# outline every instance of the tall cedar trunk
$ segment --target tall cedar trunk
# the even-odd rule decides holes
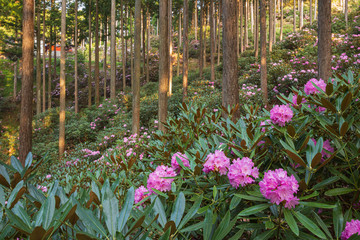
[[[40,114],[41,112],[41,67],[41,54],[40,50],[41,46],[40,35],[40,6],[38,7],[37,16],[37,24],[36,37],[36,41],[37,45],[36,50],[37,55],[36,56],[36,114]]]
[[[168,10],[168,0],[159,0],[160,9],[159,12],[159,26],[160,30],[159,59],[160,57],[159,66],[159,106],[158,110],[159,122],[159,128],[161,131],[165,131],[165,127],[164,127],[163,123],[165,123],[167,118],[167,97],[169,86],[169,57],[170,59],[169,53],[169,49],[168,16],[169,15]]]
[[[313,9],[312,11],[313,7],[313,5],[312,7],[313,3],[312,0],[310,0],[309,5],[309,11],[310,23],[312,26],[313,20],[313,13],[312,15]]]
[[[273,30],[272,25],[273,27],[273,9],[274,5],[273,4],[273,0],[269,0],[270,4],[269,2],[269,52],[272,52],[273,36]]]
[[[57,41],[56,26],[55,24],[53,29],[54,45],[54,72],[53,76],[55,80],[57,76],[57,52],[56,47]],[[51,4],[52,8],[53,13],[55,10],[55,0],[52,0]]]
[[[133,23],[132,14],[131,11],[129,15],[130,21],[130,52],[130,64],[131,80],[131,88],[133,92],[133,85],[134,75],[134,71],[133,67],[134,61],[133,56],[134,58],[133,47]]]
[[[293,32],[296,32],[296,0],[293,0]]]
[[[27,154],[31,151],[32,145],[32,124],[33,108],[32,104],[33,96],[33,72],[34,44],[34,0],[23,0],[23,27],[22,56],[22,75],[21,100],[20,121],[19,144],[19,155],[20,161],[24,167],[25,165],[25,161]]]
[[[135,18],[134,41],[134,70],[133,91],[133,95],[132,99],[133,107],[132,105],[133,110],[132,117],[132,134],[139,134],[140,130],[140,90],[141,58],[141,0],[135,0]]]
[[[210,23],[210,49],[211,67],[211,81],[214,81],[215,79],[215,61],[214,57],[215,53],[215,34],[214,27],[215,29],[214,22],[214,0],[211,0],[210,5],[210,19],[209,17]]]
[[[255,41],[255,47],[254,45],[255,51],[255,55],[256,61],[257,61],[259,49],[259,0],[255,0],[255,11],[256,9],[255,14],[256,18],[255,22],[256,20],[255,27],[255,37],[254,35]]]
[[[213,10],[213,14],[214,18],[213,22],[214,26],[214,43],[215,41],[214,50],[214,58],[217,51],[217,28],[219,23],[218,18],[219,20],[218,15],[216,10],[217,8],[216,3],[214,3]]]
[[[280,41],[282,41],[283,37],[283,0],[280,0],[280,10],[281,8],[280,12],[281,10],[280,23]],[[311,3],[311,0],[310,1]]]
[[[61,159],[63,156],[65,148],[65,105],[66,89],[65,82],[66,84],[65,65],[65,57],[66,51],[65,53],[66,41],[66,0],[62,0],[61,21],[61,47],[60,68],[60,100],[59,133],[59,158]]]
[[[200,34],[200,47],[199,52],[200,50],[199,59],[199,77],[202,78],[203,68],[203,34],[203,24],[204,26],[203,20],[204,10],[203,3],[204,5],[204,0],[200,0]]]
[[[146,16],[147,33],[147,38],[146,55],[146,82],[148,83],[150,81],[149,78],[149,66],[150,50],[150,16],[149,9],[147,9]]]
[[[45,19],[45,0],[43,2],[43,34],[42,38],[43,44],[43,53],[42,60],[43,58],[42,64],[43,62],[42,84],[43,85],[42,88],[43,93],[42,96],[42,111],[45,112],[46,108],[46,67],[45,42],[45,30],[46,32]]]
[[[240,33],[239,38],[240,36],[240,41],[239,40],[238,44],[240,43],[240,53],[244,52],[244,30],[243,25],[244,25],[243,21],[244,15],[244,0],[240,0],[239,7],[240,26]],[[239,46],[237,46],[237,51],[239,48]]]
[[[315,0],[314,9],[314,20],[318,19],[317,18],[317,12],[318,0]]]
[[[303,21],[304,17],[304,11],[303,7],[304,9],[304,4],[303,0],[299,0],[300,2],[300,17],[299,28],[301,29],[303,28],[304,20]]]
[[[111,48],[110,52],[111,64],[110,62],[111,67],[110,72],[111,70],[110,91],[110,97],[113,101],[115,98],[115,88],[116,68],[116,36],[115,27],[116,7],[116,2],[117,1],[113,0],[111,2]]]
[[[91,23],[91,1],[93,0],[89,0],[89,37],[89,54],[88,71],[88,107],[91,107],[92,101],[92,64],[91,60],[92,50],[92,40]]]
[[[218,13],[219,15],[218,20],[219,18],[218,27],[218,39],[217,37],[218,42],[218,46],[217,51],[218,51],[217,56],[217,65],[221,64],[220,63],[221,51],[221,36],[220,38],[221,30],[220,26],[221,20],[221,12],[222,4],[222,0],[220,0],[219,2]],[[238,21],[237,22],[238,24]]]
[[[52,105],[51,98],[51,93],[52,87],[51,89],[52,77],[52,42],[52,36],[53,28],[52,23],[51,23],[50,24],[50,34],[49,47],[49,51],[48,68],[48,109],[51,109]],[[51,22],[52,22],[51,15],[50,16],[50,22]],[[56,54],[56,49],[54,49],[55,51]]]
[[[323,79],[326,83],[332,75],[331,64],[331,1],[325,0],[319,0],[318,3],[318,43],[322,43],[318,45],[318,57],[319,75],[319,79]]]
[[[183,39],[182,34],[182,24],[181,26],[182,20],[181,22],[182,18],[181,10],[180,8],[179,15],[179,45],[181,48]]]
[[[184,5],[183,22],[183,26],[184,32],[183,36],[184,38],[183,57],[183,102],[187,96],[188,80],[188,57],[189,53],[188,48],[189,48],[188,31],[188,14],[189,16],[188,7],[188,0],[184,0]]]
[[[274,12],[273,15],[273,24],[272,28],[273,32],[273,44],[277,43],[276,42],[276,10],[277,0],[274,0],[274,2],[273,7],[274,5],[273,12]]]
[[[169,96],[173,95],[172,94],[172,90],[173,74],[172,54],[172,17],[172,0],[169,0],[168,21],[169,21],[168,25],[169,31],[168,29],[169,39],[169,76]]]
[[[207,34],[206,36],[207,26],[207,20],[208,16],[207,12],[208,10],[206,2],[204,0],[204,34],[203,39],[204,43],[203,48],[203,68],[206,68],[206,62],[207,60],[206,56],[207,40],[206,38]]]
[[[195,7],[194,5],[195,10],[194,8],[195,16],[194,22],[195,24],[195,40],[198,40],[197,34],[198,30],[198,0],[195,0]]]
[[[143,21],[142,28],[143,26],[142,31],[143,35],[142,42],[142,47],[143,63],[143,76],[147,75],[146,74],[146,34],[147,26],[146,17],[146,13],[145,8],[142,12],[142,19]]]
[[[95,28],[95,102],[96,106],[98,106],[100,101],[99,86],[99,14],[99,4],[98,0],[96,0],[96,5]]]
[[[126,83],[126,62],[127,46],[125,46],[124,29],[124,15],[123,13],[124,9],[123,0],[121,0],[121,34],[122,48],[121,46],[122,52],[122,71],[123,81],[122,79],[123,86],[122,88],[124,93],[125,93]]]
[[[77,113],[79,112],[78,101],[78,22],[77,18],[78,14],[78,0],[75,0],[75,38],[75,77],[74,75],[75,81],[75,94],[74,92],[75,100],[75,113]]]
[[[261,83],[261,87],[264,106],[267,107],[268,105],[268,100],[267,79],[267,74],[266,53],[266,0],[260,0],[260,52],[261,58],[260,65]]]
[[[104,94],[104,99],[108,98],[107,97],[107,20],[106,18],[104,25],[104,52],[103,50],[104,57],[103,62],[104,80],[103,88]]]
[[[180,74],[180,52],[181,44],[180,46],[181,41],[180,41],[182,37],[181,32],[182,32],[182,28],[181,23],[183,19],[182,20],[181,8],[179,12],[178,24],[179,24],[178,28],[179,38],[177,49],[177,75],[179,78]]]
[[[237,16],[236,11],[237,6],[236,1],[230,0],[224,0],[222,5],[223,17],[223,72],[222,95],[222,105],[227,108],[229,106],[233,107],[239,104],[239,92],[237,70],[237,53],[233,50],[236,49],[237,40],[237,36],[236,21],[238,20]],[[240,112],[237,110],[233,115],[233,120],[237,120],[240,116]]]
[[[348,0],[345,0],[345,14],[344,12],[345,15],[346,29],[348,29]]]
[[[250,7],[251,23],[251,32],[253,35],[254,31],[254,3],[252,0],[250,3]]]
[[[245,0],[244,15],[244,50],[246,50],[248,45],[248,0]]]
[[[18,72],[18,62],[19,62],[17,59],[14,65],[14,78],[13,93],[13,101],[17,100],[16,99],[17,93],[17,88]]]

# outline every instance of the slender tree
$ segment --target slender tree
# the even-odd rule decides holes
[[[24,167],[26,157],[31,150],[32,146],[32,122],[33,110],[32,106],[33,90],[33,76],[34,40],[34,0],[23,0],[23,18],[22,25],[23,23],[22,52],[22,75],[21,98],[20,123],[19,140],[19,155],[20,161]]]
[[[183,36],[184,38],[183,57],[183,102],[187,96],[188,80],[188,48],[189,44],[188,37],[188,14],[189,16],[188,9],[188,0],[184,0],[184,4],[183,9],[184,9],[183,20],[183,26],[184,32]]]
[[[54,45],[54,76],[53,74],[54,80],[57,76],[57,47],[56,49],[57,43],[57,37],[56,26],[55,24],[53,29]],[[55,12],[56,5],[55,4],[55,0],[51,0],[52,12]]]
[[[344,2],[345,7],[344,12],[345,10],[344,15],[345,15],[346,29],[348,29],[348,0],[345,0],[345,4]]]
[[[140,63],[141,65],[141,0],[135,0],[135,19],[134,42],[134,69],[133,92],[133,97],[132,104],[133,102],[132,125],[132,134],[139,134],[140,130],[140,77],[141,71],[140,73],[141,68]]]
[[[161,131],[165,131],[165,127],[164,127],[163,123],[166,122],[167,116],[167,96],[169,88],[169,57],[170,59],[169,53],[168,16],[168,0],[159,0],[160,9],[159,12],[159,26],[160,30],[159,59],[160,57],[159,66],[159,114],[158,112],[159,120],[159,128]]]
[[[173,69],[172,52],[173,52],[172,45],[173,47],[172,40],[172,0],[169,0],[168,21],[169,21],[168,24],[169,31],[168,29],[169,39],[169,77],[169,91],[168,95],[170,96],[172,95],[172,91],[173,73]]]
[[[210,49],[211,67],[211,81],[214,81],[215,79],[215,61],[214,57],[215,53],[215,35],[214,16],[214,0],[211,0],[210,3],[210,8],[209,12],[210,12],[209,18],[210,22]]]
[[[111,2],[111,50],[110,54],[111,60],[111,69],[110,92],[110,97],[113,101],[115,98],[115,88],[116,68],[116,34],[115,30],[116,6],[116,2],[117,1],[113,0]]]
[[[313,13],[312,15],[313,9],[312,11],[313,6],[311,5],[313,5],[313,1],[311,0],[310,0],[309,5],[309,11],[310,23],[312,26],[313,20]]]
[[[41,113],[41,70],[40,72],[41,64],[41,54],[40,50],[41,46],[40,35],[40,6],[38,6],[37,13],[37,21],[36,40],[37,45],[36,54],[37,52],[36,59],[36,113],[37,115]]]
[[[239,5],[239,14],[238,14],[240,18],[240,33],[239,38],[240,36],[240,41],[238,41],[237,45],[237,49],[239,52],[239,42],[240,44],[240,53],[243,53],[244,51],[244,30],[243,26],[244,22],[243,23],[244,15],[244,0],[240,0]]]
[[[150,15],[149,10],[147,7],[146,16],[147,34],[147,40],[146,53],[147,51],[146,58],[146,82],[148,83],[150,80],[149,68],[150,50],[150,19]]]
[[[260,51],[261,59],[260,63],[261,85],[262,94],[264,106],[267,107],[268,105],[268,101],[267,80],[267,74],[266,53],[266,0],[260,0]]]
[[[123,85],[122,90],[123,88],[123,92],[125,92],[126,84],[126,54],[127,48],[125,45],[124,30],[125,32],[124,25],[124,16],[123,11],[124,9],[123,0],[121,0],[121,35],[121,39],[122,47],[121,45],[122,53],[122,75],[123,79],[122,81]]]
[[[75,100],[75,113],[77,113],[79,112],[78,101],[78,18],[77,20],[78,14],[78,0],[75,0],[75,33],[74,31],[75,37],[75,77],[74,75],[75,81],[75,94],[74,92]]]
[[[96,12],[95,17],[95,102],[96,106],[98,106],[100,101],[99,86],[99,2],[100,1],[96,0],[96,4],[95,9]]]
[[[280,0],[281,18],[280,16],[280,41],[282,41],[283,37],[283,0]],[[310,1],[311,3],[311,0]]]
[[[66,41],[66,0],[62,0],[61,24],[61,48],[60,69],[60,108],[59,129],[59,158],[61,159],[63,156],[65,149],[65,105],[66,89],[65,82],[66,84],[65,65],[65,61],[66,61],[65,57],[66,51],[65,53]]]
[[[91,22],[91,4],[92,0],[89,0],[89,55],[88,72],[88,107],[91,107],[92,103],[92,59],[92,39]]]
[[[299,0],[300,4],[300,14],[299,12],[300,16],[299,23],[299,28],[302,29],[304,24],[304,0]]]
[[[17,93],[17,88],[18,72],[18,64],[19,60],[16,60],[15,64],[14,62],[14,79],[13,94],[13,101],[17,100],[16,99]]]
[[[204,11],[203,3],[204,5],[204,0],[200,0],[200,33],[199,31],[200,37],[200,47],[199,52],[200,50],[199,59],[199,77],[202,78],[203,70],[203,36],[203,27],[204,23],[203,19]]]
[[[51,89],[52,79],[52,37],[53,33],[52,14],[50,14],[50,28],[49,51],[48,68],[48,109],[51,109],[52,105],[51,96],[52,87]],[[54,51],[55,53],[56,55],[56,51]],[[54,50],[56,50],[55,48]]]
[[[273,21],[274,23],[273,8],[275,7],[273,3],[274,3],[274,0],[269,0],[269,52],[272,52],[273,38]]]
[[[244,5],[244,50],[246,50],[248,45],[248,0],[245,0]]]
[[[107,97],[107,24],[107,17],[105,23],[103,27],[104,35],[104,44],[103,59],[103,63],[104,81],[103,87],[104,95],[104,99],[108,98]]]
[[[43,89],[42,87],[43,92],[42,97],[42,111],[45,112],[46,108],[46,67],[45,42],[45,34],[46,30],[45,21],[46,14],[45,7],[45,0],[43,2],[43,34],[42,38],[43,46],[43,54],[42,58],[43,68],[42,80]]]
[[[255,14],[256,18],[255,22],[256,20],[255,27],[255,37],[254,35],[255,41],[254,47],[255,49],[255,56],[256,60],[258,57],[259,41],[259,0],[255,0],[255,11],[256,9]]]
[[[319,78],[325,80],[323,81],[328,81],[332,74],[331,65],[331,1],[325,0],[318,0],[318,56]]]
[[[194,3],[194,10],[195,16],[194,20],[195,26],[195,40],[198,40],[197,34],[198,32],[198,0],[195,0]]]
[[[221,18],[221,12],[222,4],[222,0],[219,1],[218,13],[219,17],[217,18],[219,19],[218,26],[219,26],[218,29],[218,35],[217,42],[218,40],[218,45],[217,52],[218,50],[217,57],[217,65],[221,64],[220,63],[221,51],[221,36],[220,38],[221,30],[220,26]]]
[[[236,1],[230,0],[223,0],[222,8],[223,16],[223,72],[222,95],[222,105],[225,107],[231,106],[232,107],[239,104],[239,92],[237,70],[237,53],[233,50],[236,49],[237,39],[237,33],[236,26],[237,17],[236,10],[237,6]],[[233,116],[234,120],[237,120],[240,116],[240,112],[236,111]]]
[[[293,0],[293,32],[296,32],[296,0]]]

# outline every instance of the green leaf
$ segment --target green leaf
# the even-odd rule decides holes
[[[171,228],[170,228],[165,232],[166,233],[162,235],[159,239],[160,240],[169,240],[170,238]]]
[[[234,196],[231,201],[230,204],[230,210],[232,210],[237,207],[240,202],[241,202],[241,198],[235,195]]]
[[[213,213],[211,209],[208,209],[205,215],[205,217],[203,229],[203,238],[204,240],[208,240],[211,239],[211,234],[213,226],[213,221],[212,223],[213,217]]]
[[[53,218],[55,210],[55,197],[52,195],[50,195],[47,199],[45,203],[46,204],[43,204],[41,208],[44,208],[42,218],[42,225],[45,230],[48,230],[49,227],[52,223]]]
[[[355,189],[343,188],[334,188],[336,189],[332,189],[325,192],[325,195],[328,196],[334,196],[341,195],[356,191]]]
[[[299,229],[297,224],[292,214],[288,209],[284,209],[284,216],[286,221],[293,233],[297,236],[299,236]]]
[[[117,217],[119,212],[118,201],[116,197],[115,196],[111,197],[107,194],[104,197],[102,204],[103,206],[103,211],[105,218],[105,222],[110,234],[114,237],[115,237],[117,229],[116,230],[117,222]]]
[[[0,188],[0,204],[3,206],[5,206],[5,194],[3,189],[1,185]]]
[[[303,196],[299,198],[301,200],[305,200],[315,197],[319,195],[319,192],[315,191],[309,195]]]
[[[293,211],[293,213],[298,220],[302,223],[305,228],[306,228],[311,232],[317,236],[322,239],[326,239],[326,238],[325,234],[321,231],[315,223],[305,216],[299,212],[297,212]]]
[[[16,226],[25,232],[27,232],[29,236],[30,235],[32,231],[32,229],[28,227],[28,225],[22,221],[20,217],[15,214],[10,210],[6,208],[5,209],[6,214],[12,223],[12,224]]]
[[[268,208],[268,207],[272,205],[270,204],[258,204],[260,205],[256,205],[245,209],[238,214],[241,216],[246,216],[254,214],[259,212],[263,210]]]
[[[321,228],[327,235],[330,238],[328,239],[332,239],[332,236],[328,229],[328,228],[321,218],[313,211],[312,210],[312,214],[313,214],[315,219]]]
[[[16,204],[12,210],[22,221],[27,227],[27,229],[32,229],[31,221],[29,216],[27,212],[24,209],[22,204]],[[10,220],[12,220],[11,218]]]
[[[333,210],[333,221],[335,234],[337,238],[339,238],[344,228],[344,219],[342,211],[341,204],[338,202]]]
[[[198,230],[202,228],[203,228],[204,223],[203,221],[198,223],[197,223],[189,226],[180,230],[179,232],[183,233],[186,232],[193,232]]]
[[[253,196],[241,194],[235,194],[235,196],[241,198],[239,199],[243,199],[253,201],[268,202],[266,201],[269,201],[264,198]]]
[[[222,220],[217,228],[214,233],[213,239],[215,240],[219,239],[223,239],[227,233],[225,231],[230,222],[230,211],[227,211],[227,212],[223,218],[222,219]]]
[[[315,190],[318,190],[324,187],[325,186],[335,182],[339,180],[340,178],[337,176],[333,176],[329,178],[325,180],[324,180],[317,184],[311,189]]]
[[[132,187],[128,190],[125,201],[122,207],[121,211],[119,215],[118,222],[118,230],[120,233],[123,229],[130,215],[134,202],[134,187]]]
[[[180,192],[176,199],[175,203],[173,206],[173,210],[170,219],[175,222],[176,227],[178,226],[181,220],[185,210],[185,197],[183,193],[184,192]]]
[[[11,192],[11,193],[8,200],[7,207],[7,208],[11,208],[9,207],[13,204],[12,203],[15,199],[19,191],[23,186],[24,185],[24,181],[23,180],[19,182]]]
[[[14,156],[11,156],[11,163],[12,167],[14,167],[19,174],[20,172],[21,176],[23,174],[21,174],[24,168],[23,167],[19,160]]]
[[[232,236],[229,240],[239,240],[243,234],[245,230],[244,228],[241,228],[237,233]]]
[[[273,236],[275,233],[275,229],[270,230],[266,231],[259,235],[254,238],[254,240],[266,240]]]
[[[167,196],[169,195],[167,195],[164,193],[156,189],[152,188],[153,191],[158,195],[162,196],[166,199],[170,198]]]
[[[76,212],[76,213],[80,219],[82,221],[88,224],[91,228],[93,230],[105,237],[106,235],[107,237],[106,231],[102,224],[99,222],[98,218],[93,215],[92,211],[78,206]]]
[[[335,208],[335,205],[326,204],[317,202],[300,202],[301,205],[306,206],[318,208],[330,209]]]
[[[156,197],[155,200],[154,210],[156,214],[160,214],[159,215],[158,221],[162,227],[165,227],[166,221],[167,223],[166,215],[163,204],[162,203],[160,199],[158,198],[160,197]]]
[[[184,227],[185,225],[197,212],[201,204],[203,196],[201,196],[203,195],[199,196],[192,207],[190,208],[188,212],[183,219],[180,224],[178,228],[178,229],[182,229],[183,225]]]
[[[31,152],[29,152],[25,160],[25,167],[28,168],[31,166],[33,158],[33,156]]]

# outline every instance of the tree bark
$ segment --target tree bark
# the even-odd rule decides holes
[[[143,35],[142,42],[142,46],[143,64],[143,76],[147,75],[146,74],[146,34],[147,28],[146,13],[145,9],[143,9],[142,14],[142,28],[143,26],[142,31]]]
[[[43,2],[43,34],[42,38],[43,44],[43,57],[42,55],[43,62],[42,60],[43,65],[42,82],[42,92],[43,90],[42,99],[42,111],[45,112],[46,110],[46,67],[45,42],[45,30],[46,32],[45,19],[45,0]]]
[[[54,25],[53,31],[54,41],[54,72],[53,76],[55,80],[57,76],[57,53],[56,49],[57,41],[56,26]],[[55,0],[51,0],[52,11],[55,11]]]
[[[22,80],[20,120],[19,145],[19,155],[20,161],[24,167],[25,165],[25,161],[27,154],[31,151],[32,145],[32,122],[33,110],[32,106],[33,100],[33,69],[34,47],[34,0],[23,0],[23,27],[22,56]]]
[[[245,0],[244,17],[244,50],[246,50],[248,46],[248,0]]]
[[[255,0],[255,10],[256,8],[255,14],[256,18],[255,29],[255,42],[254,46],[255,50],[255,54],[256,62],[258,57],[259,41],[259,0]]]
[[[89,0],[89,54],[88,71],[88,107],[91,107],[92,103],[92,63],[91,59],[92,51],[92,39],[91,22],[91,1],[93,0]]]
[[[135,0],[135,18],[134,41],[134,69],[133,92],[133,97],[132,102],[133,106],[132,121],[132,134],[139,134],[140,130],[140,90],[141,58],[141,0]]]
[[[203,52],[203,68],[206,68],[206,63],[207,59],[206,56],[207,41],[206,37],[207,27],[208,10],[206,2],[204,0],[204,35],[203,39],[204,43]]]
[[[318,19],[317,18],[317,12],[318,0],[315,0],[314,9],[314,20]]]
[[[303,28],[304,20],[303,21],[304,17],[304,4],[303,0],[299,0],[300,2],[300,18],[299,22],[300,20],[299,26],[300,30]]]
[[[347,30],[348,28],[348,0],[345,0],[345,11],[344,9],[345,13],[344,11],[345,16],[346,28]]]
[[[261,60],[260,64],[261,84],[263,103],[266,108],[268,105],[268,101],[267,80],[267,74],[266,53],[266,0],[260,0],[260,42]]]
[[[104,26],[104,50],[103,55],[104,53],[103,62],[104,80],[103,88],[104,94],[104,99],[108,98],[107,97],[107,27],[108,23],[106,18]]]
[[[126,58],[127,50],[127,46],[125,46],[125,42],[124,33],[125,32],[124,27],[124,18],[123,13],[124,9],[123,0],[121,0],[121,32],[122,50],[122,68],[123,86],[122,88],[124,93],[125,93],[126,83],[126,64],[127,60]]]
[[[254,31],[254,1],[251,1],[250,5],[250,9],[251,25],[251,32],[253,35]]]
[[[164,127],[163,123],[165,123],[167,118],[167,96],[169,88],[169,49],[168,16],[169,16],[168,9],[168,0],[159,0],[160,9],[159,12],[160,31],[159,58],[160,58],[159,65],[159,114],[158,112],[159,120],[159,128],[161,131],[165,131],[165,127]]]
[[[78,101],[78,19],[77,21],[78,13],[78,0],[75,0],[75,38],[75,77],[74,75],[75,81],[75,94],[74,92],[75,98],[75,113],[77,113],[79,112]]]
[[[274,1],[273,4],[274,8],[273,9],[273,23],[272,27],[273,35],[273,44],[277,43],[276,42],[276,25],[277,21],[276,16],[276,12],[277,0],[272,0]]]
[[[280,0],[280,6],[281,10],[279,11],[281,11],[280,26],[280,41],[282,41],[283,37],[283,0]],[[311,3],[311,0],[310,1]]]
[[[116,2],[117,1],[113,0],[111,2],[111,49],[110,53],[111,63],[111,71],[110,90],[110,96],[111,100],[114,100],[115,98],[115,89],[116,69],[116,28],[115,24],[116,12]]]
[[[65,149],[65,106],[66,88],[65,84],[66,80],[65,69],[65,57],[66,31],[66,0],[62,0],[61,24],[61,49],[60,70],[60,107],[59,128],[59,156],[60,160],[63,157]]]
[[[41,66],[41,54],[40,50],[41,46],[40,35],[40,6],[38,6],[37,17],[37,26],[36,37],[37,43],[36,41],[37,47],[36,54],[37,52],[36,61],[36,113],[37,115],[41,113],[41,70],[40,72]]]
[[[189,43],[188,38],[188,14],[189,16],[188,7],[188,0],[184,0],[184,4],[183,25],[184,33],[183,35],[184,39],[183,56],[183,103],[187,96],[188,80],[188,47]]]
[[[219,18],[218,27],[218,36],[217,41],[218,39],[218,45],[217,52],[218,50],[217,57],[217,65],[221,64],[220,63],[221,51],[221,27],[220,29],[221,17],[222,1],[223,0],[220,0],[219,3],[218,13],[219,15],[218,20]],[[238,21],[237,22],[238,24]]]
[[[240,43],[240,53],[243,53],[244,51],[244,27],[243,29],[244,24],[243,20],[244,16],[244,0],[240,0],[239,5],[240,5],[239,9],[240,25],[240,41],[239,40],[238,44]],[[237,46],[237,50],[239,50],[239,46]],[[240,57],[240,54],[239,55]]]
[[[274,6],[273,4],[273,0],[269,0],[269,52],[272,52],[273,38],[273,10]]]
[[[150,15],[149,10],[148,8],[146,14],[147,22],[146,20],[147,30],[147,49],[146,53],[147,51],[146,57],[147,55],[146,62],[146,82],[148,83],[150,81],[149,76],[149,67],[150,51],[150,20]]]
[[[100,1],[96,0],[96,7],[95,12],[96,10],[95,23],[95,105],[98,106],[100,102],[99,85],[99,6],[99,2]]]
[[[238,20],[237,16],[236,11],[237,6],[236,1],[230,0],[224,0],[222,5],[223,19],[223,72],[222,95],[222,105],[227,108],[228,106],[233,107],[239,104],[239,92],[237,70],[237,53],[233,50],[236,49],[237,39],[237,26],[236,21]],[[233,115],[233,120],[237,120],[241,115],[238,109]]]
[[[183,19],[182,17],[181,10],[180,8],[179,13],[178,23],[179,25],[178,27],[179,39],[177,47],[177,75],[179,78],[180,74],[180,51],[181,45],[182,31],[182,27],[181,23]]]
[[[203,28],[204,22],[203,24],[204,6],[204,0],[200,0],[200,47],[199,52],[200,50],[199,59],[199,77],[202,78],[203,70]]]
[[[51,109],[52,105],[51,96],[52,87],[51,89],[52,81],[52,45],[52,36],[53,28],[52,23],[51,24],[50,22],[50,32],[49,48],[49,52],[48,67],[48,109]],[[52,22],[51,16],[50,14],[50,21],[51,22]],[[56,50],[55,48],[55,52],[56,54]]]
[[[13,94],[13,101],[17,100],[16,99],[17,93],[17,87],[18,71],[18,62],[19,62],[17,59],[14,65],[14,79]]]
[[[319,79],[323,79],[326,83],[332,75],[331,64],[331,43],[332,45],[331,36],[331,1],[325,0],[319,0],[318,3],[318,57],[319,75]]]
[[[169,31],[168,29],[169,37],[169,90],[168,95],[170,96],[172,95],[172,91],[173,73],[172,55],[173,50],[172,47],[173,43],[172,45],[172,0],[169,0],[168,20],[169,21],[168,25]]]
[[[194,8],[195,16],[195,20],[194,18],[195,24],[195,40],[198,40],[197,34],[198,30],[198,6],[197,8],[198,4],[198,0],[195,0],[195,7],[194,5],[195,9]]]
[[[313,9],[312,11],[313,7],[312,4],[313,6],[312,0],[310,0],[309,5],[309,11],[310,23],[312,26],[313,20],[313,13],[312,15]]]
[[[211,67],[211,81],[214,81],[215,79],[215,61],[214,57],[215,53],[215,34],[214,27],[215,29],[214,22],[214,0],[211,0],[210,3],[210,19],[209,17],[210,23],[210,49]]]
[[[293,32],[296,32],[296,0],[293,0]]]

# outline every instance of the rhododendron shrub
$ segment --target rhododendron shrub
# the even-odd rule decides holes
[[[233,160],[232,164],[230,165],[228,174],[227,175],[229,179],[230,183],[234,188],[238,188],[240,184],[243,187],[256,181],[254,179],[258,178],[259,174],[258,168],[254,166],[253,160],[247,157],[245,157],[240,160],[240,159]]]
[[[349,238],[354,235],[360,235],[360,220],[358,220],[352,219],[351,221],[346,223],[346,226],[344,230],[341,235],[341,239],[343,240],[347,240]]]
[[[140,187],[135,190],[135,193],[134,198],[135,204],[139,203],[140,202],[148,196],[150,195],[145,193],[148,193],[148,191],[142,184]]]
[[[320,93],[320,91],[314,86],[316,86],[322,90],[323,91],[327,90],[326,89],[326,84],[323,79],[318,80],[314,78],[312,79],[311,79],[306,83],[304,87],[304,91],[307,95]]]
[[[227,172],[229,168],[230,164],[230,159],[226,157],[223,151],[217,150],[213,153],[209,154],[207,158],[206,159],[206,163],[205,161],[203,170],[205,173],[214,172],[219,172],[221,176],[222,175],[225,175]]]
[[[171,183],[175,180],[171,178],[168,177],[174,177],[177,175],[173,168],[162,165],[161,165],[157,167],[155,171],[149,174],[149,177],[147,181],[147,187],[150,193],[154,193],[153,189],[155,189],[162,192],[170,191],[171,189]]]
[[[177,172],[180,172],[181,168],[181,167],[178,162],[180,160],[185,167],[190,167],[190,164],[188,159],[186,155],[179,152],[178,152],[174,154],[171,159],[171,165],[173,169]]]
[[[270,118],[273,123],[280,126],[285,126],[286,123],[291,121],[291,120],[293,116],[294,115],[292,110],[289,106],[285,105],[276,105],[271,109],[270,114]]]

